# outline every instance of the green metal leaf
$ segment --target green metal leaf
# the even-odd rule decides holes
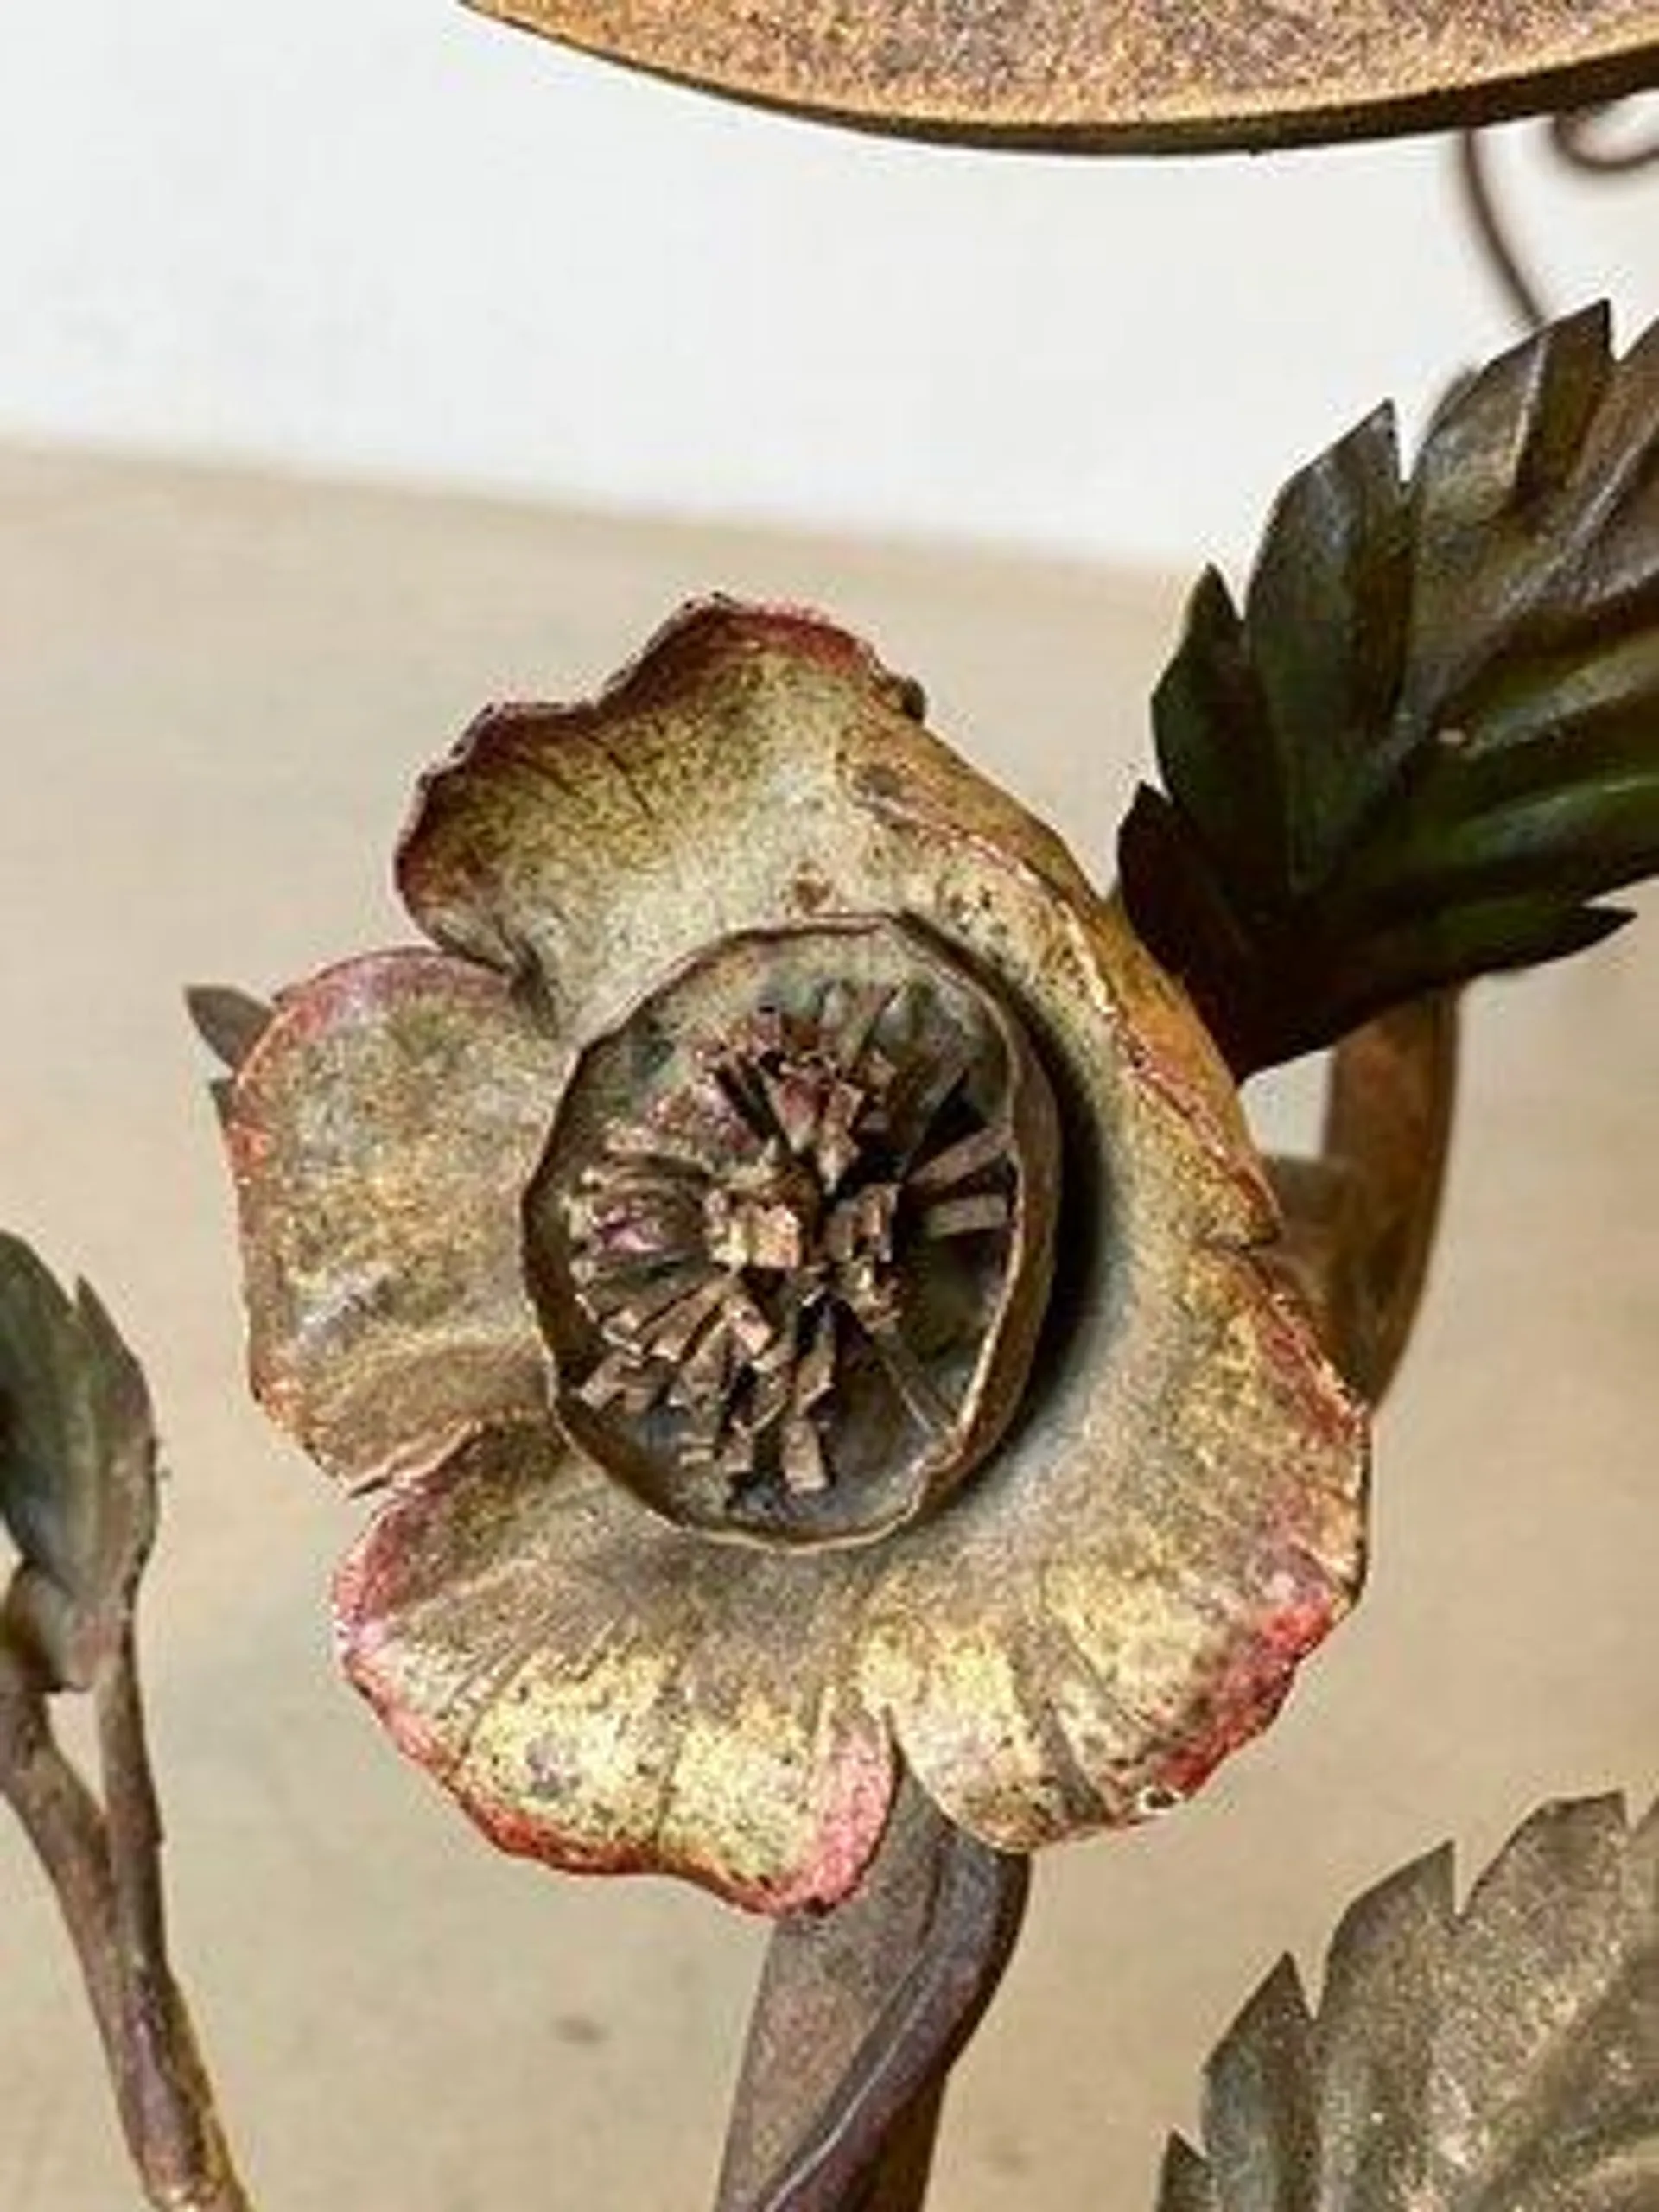
[[[1386,781],[1391,766],[1387,747],[1376,742],[1391,709],[1408,606],[1408,535],[1392,412],[1385,408],[1289,482],[1269,522],[1244,606],[1246,650],[1257,675],[1280,782],[1287,798],[1287,885],[1300,890],[1323,882]]]
[[[1659,869],[1659,325],[1619,360],[1612,354],[1605,309],[1596,308],[1545,330],[1464,381],[1440,407],[1409,480],[1400,476],[1391,416],[1382,410],[1290,481],[1271,517],[1241,615],[1212,572],[1197,587],[1182,643],[1153,701],[1158,757],[1168,798],[1143,793],[1122,831],[1119,856],[1129,913],[1154,953],[1184,978],[1241,1075],[1332,1041],[1381,988],[1407,997],[1485,971],[1557,957],[1605,935],[1619,918],[1592,902]]]
[[[187,1009],[200,1037],[225,1068],[234,1073],[272,1019],[274,1010],[269,1003],[235,986],[192,985],[185,992]]]
[[[1659,1808],[1632,1832],[1617,1799],[1548,1806],[1527,1821],[1457,1910],[1449,1849],[1430,1854],[1370,1891],[1349,1911],[1330,1951],[1320,2005],[1312,2010],[1288,1961],[1276,1968],[1220,2045],[1207,2070],[1202,2152],[1176,2140],[1166,2163],[1159,2212],[1637,2212],[1659,2202]]]
[[[149,1393],[142,1370],[90,1287],[79,1283],[72,1300],[27,1243],[0,1234],[0,1516],[22,1558],[4,1614],[7,1633],[24,1639],[59,1687],[84,1687],[123,1628],[154,1537],[156,1515],[156,1449]]]
[[[234,986],[193,985],[185,991],[187,1010],[198,1034],[228,1074],[209,1083],[209,1092],[222,1123],[227,1116],[232,1077],[248,1056],[272,1018],[274,1010],[269,1003]]]

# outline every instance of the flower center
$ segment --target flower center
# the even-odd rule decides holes
[[[1046,1286],[1057,1146],[1048,1087],[1008,1014],[977,982],[902,925],[829,925],[723,939],[583,1055],[527,1205],[530,1271],[556,1358],[561,1412],[579,1442],[671,1516],[714,1531],[797,1542],[845,1541],[893,1525],[982,1459],[1006,1423],[1028,1362]]]

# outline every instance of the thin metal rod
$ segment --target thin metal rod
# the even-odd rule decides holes
[[[135,2078],[141,2131],[140,2159],[153,2201],[176,2212],[249,2212],[248,2200],[234,2171],[188,2008],[168,1961],[162,1866],[163,1829],[144,1724],[134,1627],[130,1619],[94,1691],[113,1893],[115,1932],[122,1963],[129,2063]]]
[[[1571,167],[1592,176],[1621,177],[1659,164],[1659,131],[1628,145],[1604,144],[1599,140],[1608,115],[1618,112],[1618,103],[1580,109],[1552,117],[1548,125],[1549,142],[1555,153]]]
[[[1529,272],[1503,213],[1489,158],[1490,131],[1472,128],[1459,132],[1457,141],[1458,171],[1466,211],[1476,236],[1522,327],[1539,329],[1551,318],[1543,289]],[[1607,118],[1619,111],[1620,103],[1604,103],[1560,113],[1549,118],[1547,137],[1548,149],[1561,166],[1587,180],[1616,180],[1659,167],[1659,135],[1650,135],[1630,144],[1608,143],[1604,138]]]
[[[44,1697],[3,1649],[0,1649],[0,1795],[10,1806],[53,1891],[79,1964],[128,2133],[131,2128],[124,2057],[124,2019],[116,1936],[113,1884],[100,1808],[53,1738]]]
[[[10,1804],[52,1886],[79,1961],[105,2054],[125,2140],[149,2201],[160,2212],[250,2212],[249,2201],[232,2168],[185,2002],[167,1961],[161,1880],[161,1826],[145,1738],[130,1623],[119,1647],[105,1660],[94,1688],[105,1802],[101,1805],[56,1744],[46,1693],[15,1655],[0,1644],[0,1796]]]
[[[1392,1009],[1342,1039],[1332,1056],[1321,1152],[1317,1159],[1275,1160],[1270,1166],[1287,1224],[1277,1257],[1313,1312],[1330,1353],[1354,1389],[1372,1406],[1381,1403],[1403,1356],[1418,1315],[1440,1217],[1453,1125],[1459,1054],[1459,1020],[1455,995],[1445,992]]]
[[[1487,135],[1478,129],[1461,131],[1457,139],[1457,162],[1466,210],[1478,241],[1510,304],[1522,324],[1529,328],[1541,327],[1548,318],[1541,294],[1521,263],[1499,208],[1490,165]]]

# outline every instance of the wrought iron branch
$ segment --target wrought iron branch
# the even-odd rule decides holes
[[[0,1516],[21,1556],[0,1613],[0,1796],[11,1806],[51,1885],[77,1956],[106,2058],[125,2139],[149,2202],[160,2212],[248,2212],[249,2202],[232,2163],[187,2006],[168,1960],[162,1865],[163,1830],[146,1736],[136,1630],[137,1596],[156,1527],[156,1442],[143,1373],[89,1289],[68,1298],[27,1245],[0,1237]],[[54,1729],[54,1698],[89,1694],[95,1711],[99,1789],[90,1787],[60,1745]]]
[[[1315,1160],[1277,1160],[1271,1169],[1285,1217],[1283,1263],[1318,1317],[1329,1350],[1351,1385],[1373,1405],[1380,1403],[1404,1354],[1421,1302],[1439,1220],[1453,1121],[1459,1052],[1459,1014],[1454,995],[1437,993],[1379,1017],[1341,1041],[1331,1058],[1322,1150]]]
[[[133,1651],[130,1639],[96,1683],[103,1801],[86,1784],[55,1739],[46,1691],[10,1652],[0,1648],[0,1796],[10,1804],[53,1889],[78,1961],[108,2066],[124,2135],[149,2202],[160,2212],[248,2212],[251,2202],[236,2174],[185,2002],[168,1960],[162,1884],[162,1837]]]
[[[1492,171],[1490,130],[1472,127],[1459,132],[1456,143],[1459,181],[1470,222],[1495,275],[1523,327],[1541,328],[1552,312],[1543,289],[1516,238]],[[1607,139],[1606,118],[1621,111],[1623,103],[1607,103],[1558,114],[1548,119],[1544,141],[1559,164],[1582,180],[1611,181],[1659,168],[1659,135],[1648,135],[1626,144]]]

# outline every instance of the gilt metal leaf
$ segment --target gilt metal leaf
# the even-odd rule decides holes
[[[1593,901],[1659,869],[1659,324],[1619,359],[1600,307],[1550,327],[1458,385],[1436,415],[1411,476],[1401,475],[1392,413],[1381,410],[1290,481],[1274,512],[1241,610],[1213,571],[1194,593],[1184,638],[1153,702],[1165,794],[1143,787],[1124,826],[1120,857],[1129,912],[1154,953],[1183,976],[1241,1074],[1324,1046],[1388,1006],[1490,970],[1549,960],[1597,941],[1626,917]]]
[[[79,1284],[72,1299],[25,1242],[0,1235],[0,1516],[22,1559],[5,1610],[8,1632],[25,1639],[59,1687],[84,1687],[124,1628],[134,1591],[153,1541],[156,1517],[156,1446],[144,1373],[89,1285]]]
[[[1268,1977],[1217,2050],[1207,2069],[1202,2152],[1176,2139],[1166,2158],[1159,2212],[1649,2212],[1659,2201],[1659,1807],[1632,1831],[1618,1798],[1548,1805],[1529,1818],[1458,1910],[1449,1847],[1409,1866],[1360,1899],[1347,1914],[1330,1950],[1321,2003],[1313,2011],[1288,1961]]]

